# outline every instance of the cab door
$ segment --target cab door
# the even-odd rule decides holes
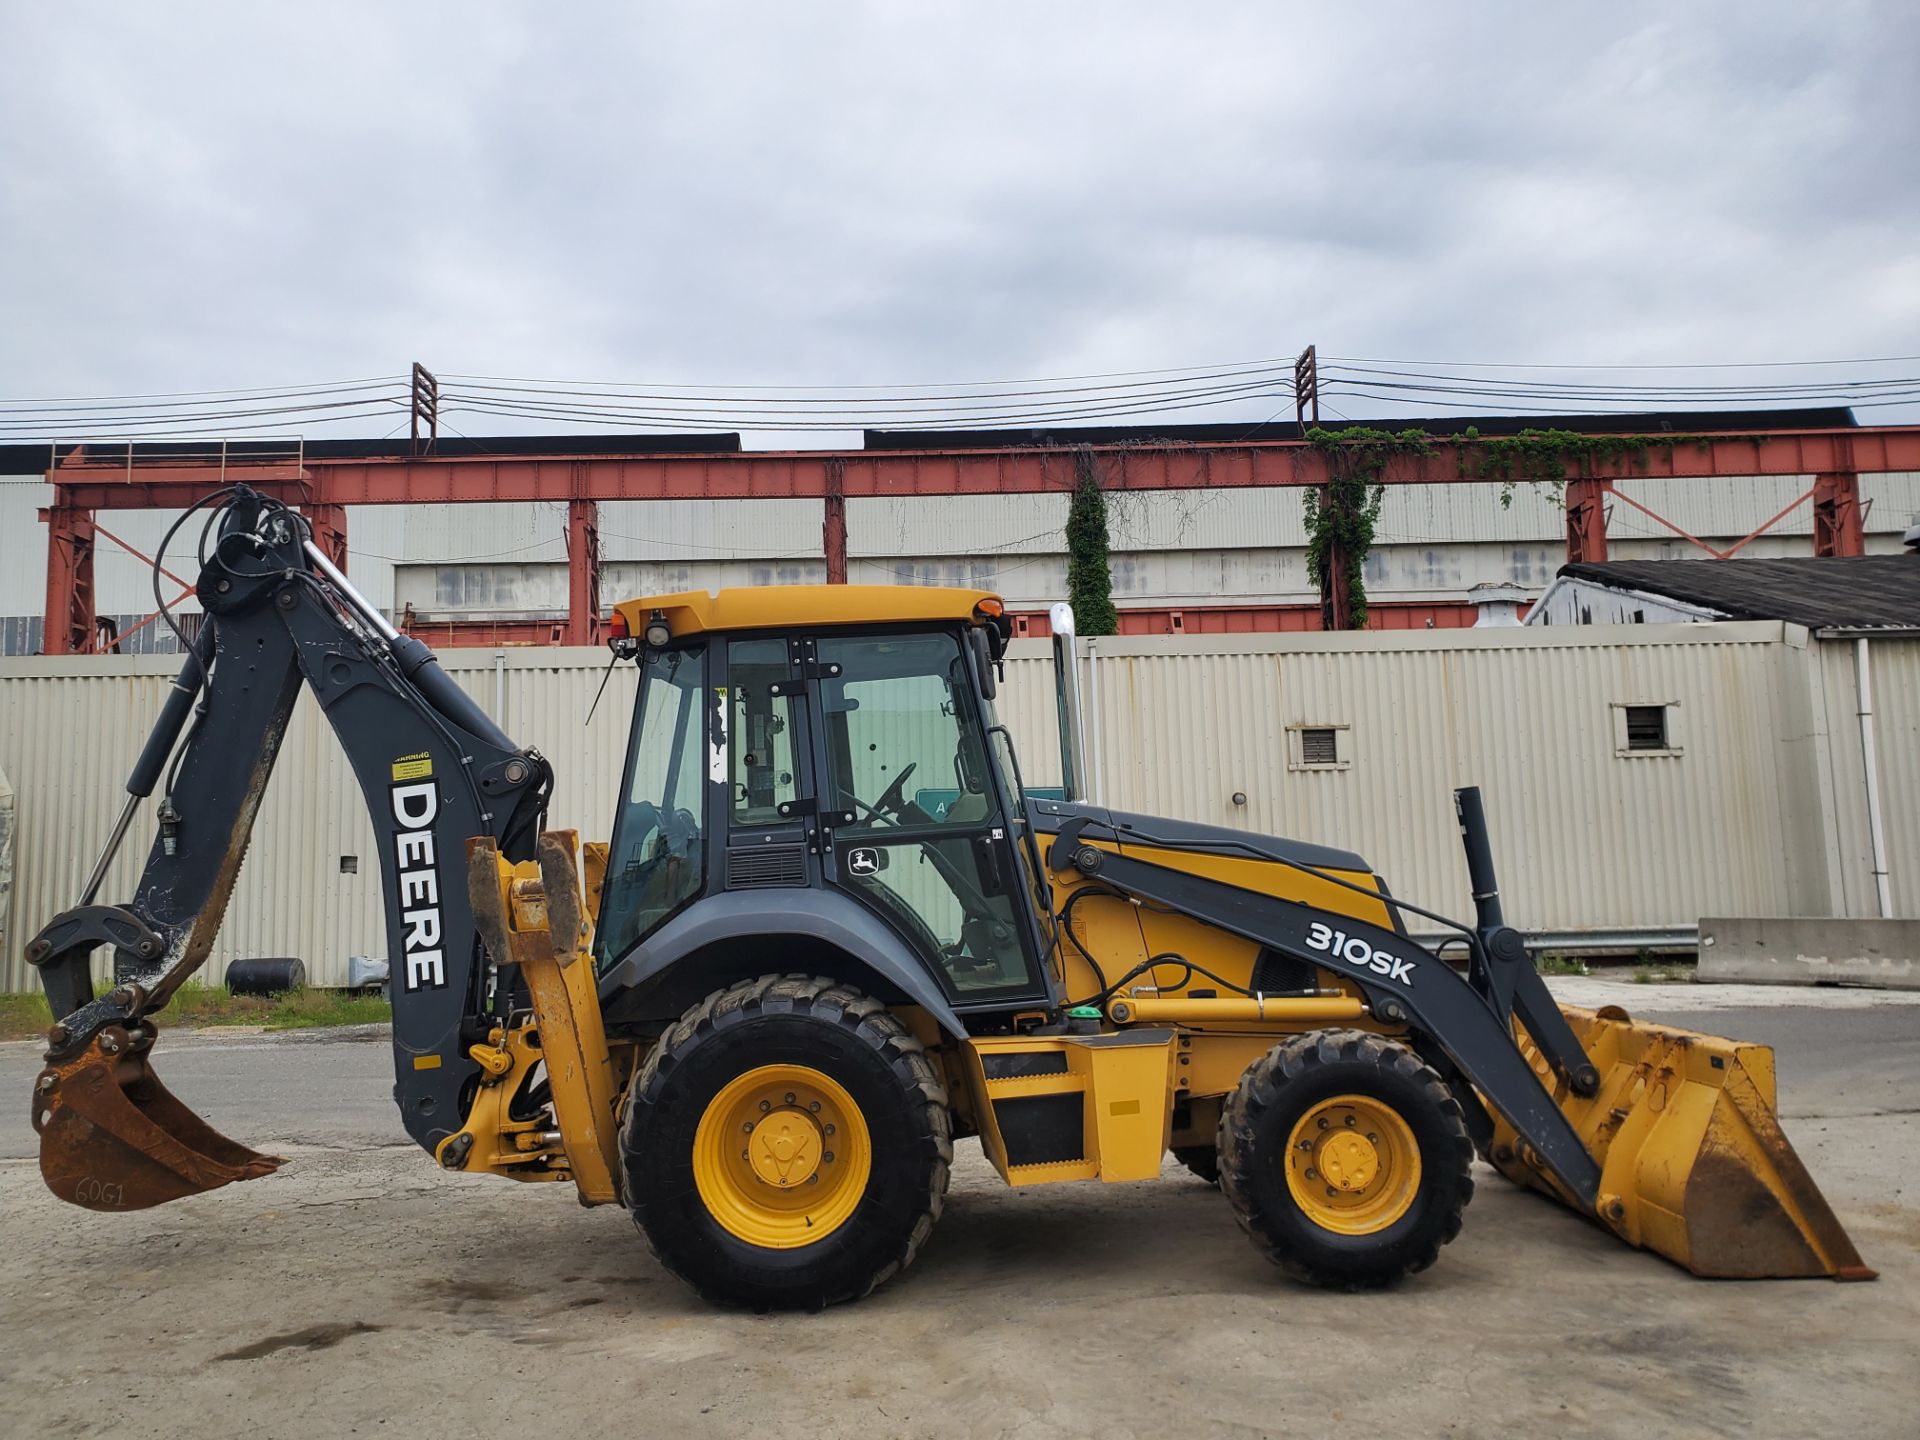
[[[715,832],[724,836],[723,887],[729,890],[804,887],[815,883],[818,875],[813,769],[800,642],[781,637],[729,637],[724,645],[725,671],[717,695],[726,717],[726,786],[718,800]]]
[[[988,760],[986,729],[968,652],[954,631],[816,636],[809,655],[824,879],[873,910],[920,955],[959,1010],[1051,1001],[1035,923],[1006,819],[1007,799]]]

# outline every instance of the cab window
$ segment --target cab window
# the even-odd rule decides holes
[[[711,733],[721,721],[704,690],[703,652],[697,649],[649,652],[644,662],[628,765],[628,780],[612,834],[599,929],[600,954],[603,965],[623,955],[704,888],[702,793]]]
[[[731,822],[737,828],[769,826],[781,822],[780,806],[797,798],[793,695],[775,695],[775,688],[789,678],[787,643],[779,638],[733,641],[728,648],[729,673]]]

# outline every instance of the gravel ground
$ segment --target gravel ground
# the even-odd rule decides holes
[[[1292,1286],[1246,1245],[1217,1193],[1171,1165],[1158,1183],[1007,1190],[969,1141],[962,1145],[946,1216],[916,1267],[872,1299],[814,1316],[762,1317],[707,1308],[659,1270],[620,1211],[580,1209],[569,1189],[442,1174],[400,1137],[390,1103],[385,1037],[166,1036],[159,1071],[223,1129],[292,1160],[278,1175],[132,1216],[98,1216],[60,1206],[40,1188],[24,1103],[38,1051],[0,1044],[0,1093],[17,1097],[0,1128],[0,1391],[10,1434],[62,1437],[133,1431],[148,1436],[498,1435],[517,1428],[632,1434],[1099,1436],[1229,1435],[1912,1436],[1920,1400],[1914,1337],[1920,1334],[1920,1007],[1903,996],[1576,981],[1554,983],[1570,1003],[1603,1003],[1778,1045],[1787,1128],[1869,1261],[1883,1272],[1877,1284],[1700,1282],[1484,1171],[1462,1235],[1433,1269],[1388,1295],[1339,1297]]]

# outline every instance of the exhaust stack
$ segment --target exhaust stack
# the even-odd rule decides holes
[[[1090,771],[1087,763],[1086,722],[1081,691],[1079,659],[1074,614],[1070,603],[1060,602],[1050,606],[1049,625],[1052,637],[1063,786],[1068,801],[1087,801],[1093,798],[1089,792]]]

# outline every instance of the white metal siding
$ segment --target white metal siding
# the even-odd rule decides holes
[[[1471,907],[1450,810],[1455,785],[1482,785],[1514,923],[1552,929],[1689,925],[1716,905],[1735,913],[1764,913],[1787,885],[1783,853],[1790,843],[1775,762],[1780,737],[1773,723],[1779,625],[1708,627],[1606,629],[1591,643],[1541,644],[1556,632],[1438,632],[1364,637],[1288,636],[1210,655],[1137,653],[1131,641],[1100,641],[1103,799],[1116,806],[1307,838],[1356,849],[1382,870],[1398,893],[1459,915]],[[1673,702],[1684,753],[1674,759],[1615,755],[1612,705]],[[1288,770],[1287,725],[1343,725],[1344,770]]]
[[[1880,801],[1895,915],[1920,915],[1920,638],[1869,639],[1871,680]],[[1877,900],[1872,879],[1865,795],[1865,774],[1859,728],[1855,644],[1849,637],[1816,641],[1820,690],[1828,747],[1829,780],[1845,862],[1841,874],[1847,912],[1868,917],[1877,914]]]

